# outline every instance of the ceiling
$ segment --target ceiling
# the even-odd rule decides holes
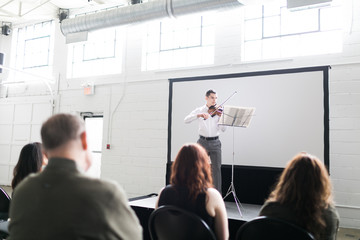
[[[98,9],[116,6],[120,5],[125,5],[129,4],[130,0],[0,0],[0,25],[10,25],[13,27],[24,25],[31,23],[40,22],[46,20],[58,18],[59,10],[60,8],[65,9],[69,9],[73,12],[80,11],[86,12],[86,11],[90,12]]]

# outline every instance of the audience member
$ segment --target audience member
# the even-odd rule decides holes
[[[24,239],[50,239],[54,240],[59,239],[126,239],[133,240],[142,239],[142,229],[136,216],[128,204],[124,190],[115,183],[98,179],[86,177],[83,173],[92,165],[88,148],[84,123],[78,116],[67,114],[57,114],[48,119],[42,126],[41,133],[44,151],[49,159],[48,165],[42,172],[30,175],[17,186],[10,208],[10,218],[9,231],[11,240]]]
[[[277,185],[260,211],[260,216],[266,216],[277,217],[289,221],[302,227],[312,234],[319,240],[335,240],[339,224],[339,216],[334,206],[331,182],[327,171],[323,163],[316,157],[306,153],[299,153],[288,163],[281,176]]]
[[[43,160],[45,159],[43,156],[41,148],[41,143],[37,142],[33,142],[26,145],[22,148],[19,157],[18,161],[13,171],[13,177],[11,185],[13,190],[14,190],[17,185],[26,177],[31,173],[35,173],[40,171],[43,164]]]
[[[175,160],[172,165],[172,171],[170,181],[171,184],[162,189],[159,196],[156,207],[164,205],[174,205],[197,214],[214,230],[218,240],[228,239],[229,235],[228,228],[228,222],[226,210],[224,202],[219,192],[213,187],[212,182],[211,168],[208,155],[205,149],[200,144],[187,144],[182,147],[177,155]]]

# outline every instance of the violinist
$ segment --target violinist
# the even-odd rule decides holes
[[[215,188],[221,193],[221,142],[219,139],[220,132],[225,130],[226,127],[219,125],[218,124],[220,118],[222,113],[222,109],[221,106],[216,105],[217,99],[217,93],[211,89],[206,92],[205,97],[206,104],[193,110],[189,115],[185,117],[184,122],[189,123],[193,122],[194,120],[198,120],[199,129],[198,127],[199,138],[197,142],[204,147],[207,151],[210,157],[212,170],[213,183]]]

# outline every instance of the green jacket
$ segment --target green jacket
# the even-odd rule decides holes
[[[31,175],[20,183],[16,188],[10,207],[10,222],[9,226],[10,238],[12,240],[34,239],[39,240],[47,239],[51,240],[64,239],[68,240],[77,239],[95,239],[102,240],[129,239],[133,240],[142,239],[142,229],[135,214],[129,205],[125,193],[121,187],[114,183],[98,179],[90,178],[79,172],[76,167],[76,163],[72,160],[59,158],[52,158],[43,172]]]
[[[294,209],[289,206],[282,205],[278,202],[271,201],[265,203],[262,207],[260,211],[260,216],[265,216],[274,217],[286,220],[303,228],[305,227],[296,216]],[[320,237],[320,240],[336,240],[337,233],[339,226],[339,216],[337,211],[334,206],[330,205],[328,209],[323,209],[322,217],[326,225],[325,229],[319,233]]]

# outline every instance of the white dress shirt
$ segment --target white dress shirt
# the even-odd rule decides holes
[[[226,127],[224,126],[218,125],[218,120],[219,122],[220,117],[216,115],[213,117],[209,116],[209,118],[205,120],[204,118],[198,118],[197,115],[203,113],[208,113],[209,108],[205,105],[204,106],[197,108],[191,112],[188,116],[185,117],[184,122],[186,123],[190,123],[197,119],[198,119],[199,127],[198,131],[200,136],[207,137],[214,137],[219,136],[221,129],[221,131],[225,131]]]

